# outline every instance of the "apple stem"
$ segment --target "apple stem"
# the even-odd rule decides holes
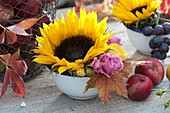
[[[145,79],[146,78],[141,78],[140,80],[142,83]]]

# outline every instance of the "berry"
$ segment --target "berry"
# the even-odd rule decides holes
[[[166,37],[164,39],[163,37],[163,42],[168,44],[169,46],[170,44],[170,38]]]
[[[147,26],[143,28],[142,31],[145,36],[149,36],[153,34],[154,31],[152,27],[151,26]]]
[[[162,53],[158,50],[152,50],[151,53],[151,57],[157,58],[161,60],[163,60],[167,57],[166,53]]]
[[[162,43],[159,48],[160,52],[163,53],[167,53],[169,50],[169,45],[165,43]]]
[[[159,47],[161,44],[161,40],[159,36],[157,36],[153,38],[149,41],[149,45],[151,49],[155,49]]]
[[[162,25],[156,25],[154,28],[154,34],[156,35],[160,35],[164,34],[164,29]]]
[[[162,25],[164,29],[164,33],[166,33],[166,34],[170,32],[170,22],[164,22]]]

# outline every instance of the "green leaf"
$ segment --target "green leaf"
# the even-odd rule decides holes
[[[164,104],[165,109],[169,107],[170,101],[170,100],[168,101]]]

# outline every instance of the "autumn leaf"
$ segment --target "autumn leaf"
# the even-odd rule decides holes
[[[133,73],[134,68],[132,64],[132,62],[139,61],[143,58],[141,57],[137,57],[135,58],[129,58],[124,61],[123,62],[124,66],[122,70],[119,72],[123,73],[126,78],[128,78],[129,74],[132,73]]]
[[[25,20],[22,21],[14,25],[22,28],[25,30],[29,29],[30,28],[38,22],[43,16],[39,17],[41,18],[32,18]]]
[[[26,93],[25,95],[25,88],[24,83],[21,77],[21,75],[27,74],[26,73],[28,69],[27,65],[26,65],[25,61],[21,60],[18,60],[20,54],[20,50],[17,51],[17,52],[12,55],[8,53],[9,54],[6,54],[0,55],[0,59],[3,64],[4,64],[6,68],[4,81],[2,85],[1,95],[0,98],[4,95],[7,89],[7,87],[9,84],[9,82],[13,90],[16,94],[20,96],[25,97]]]
[[[0,44],[3,44],[5,39],[5,33],[4,30],[0,36]]]
[[[1,92],[0,98],[3,97],[8,87],[9,83],[9,73],[8,68],[5,73],[4,81],[3,82]]]
[[[24,29],[18,26],[14,25],[7,27],[8,30],[18,35],[29,36],[33,34],[28,34]]]
[[[94,87],[98,89],[99,95],[99,96],[104,103],[105,104],[107,104],[111,98],[111,94],[114,92],[121,96],[122,96],[126,98],[128,98],[127,93],[126,84],[123,80],[124,75],[122,74],[117,74],[113,75],[109,78],[102,74],[98,74],[96,73],[92,76],[90,76],[90,80],[88,81],[84,92],[86,92],[89,88],[93,88]]]
[[[25,97],[26,93],[25,92],[25,86],[23,81],[21,77],[17,75],[19,74],[15,72],[17,71],[11,70],[13,69],[8,68],[10,81],[10,84],[14,92],[18,95],[22,97]]]
[[[7,41],[7,44],[11,44],[15,43],[17,39],[17,35],[9,30],[5,30],[6,37]]]

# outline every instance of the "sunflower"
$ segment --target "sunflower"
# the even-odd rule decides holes
[[[112,12],[115,17],[115,20],[117,20],[127,24],[130,24],[141,20],[146,19],[151,16],[151,15],[155,13],[155,11],[160,5],[162,1],[163,0],[121,0],[116,4],[115,4],[113,9]]]
[[[37,36],[36,40],[37,40],[39,44],[33,51],[39,55],[36,55],[34,61],[38,63],[52,66],[52,68],[57,68],[58,73],[60,74],[70,69],[71,70],[76,70],[82,68],[83,68],[84,64],[91,60],[95,57],[105,52],[109,47],[110,46],[106,44],[108,40],[112,34],[110,32],[106,32],[107,26],[107,17],[102,20],[103,21],[98,22],[97,19],[97,13],[95,12],[86,13],[85,9],[81,9],[80,12],[80,17],[77,16],[74,7],[71,12],[70,9],[64,18],[63,14],[60,19],[57,18],[54,22],[49,24],[50,25],[44,24],[43,23],[43,28],[39,28],[42,35],[42,37]]]

